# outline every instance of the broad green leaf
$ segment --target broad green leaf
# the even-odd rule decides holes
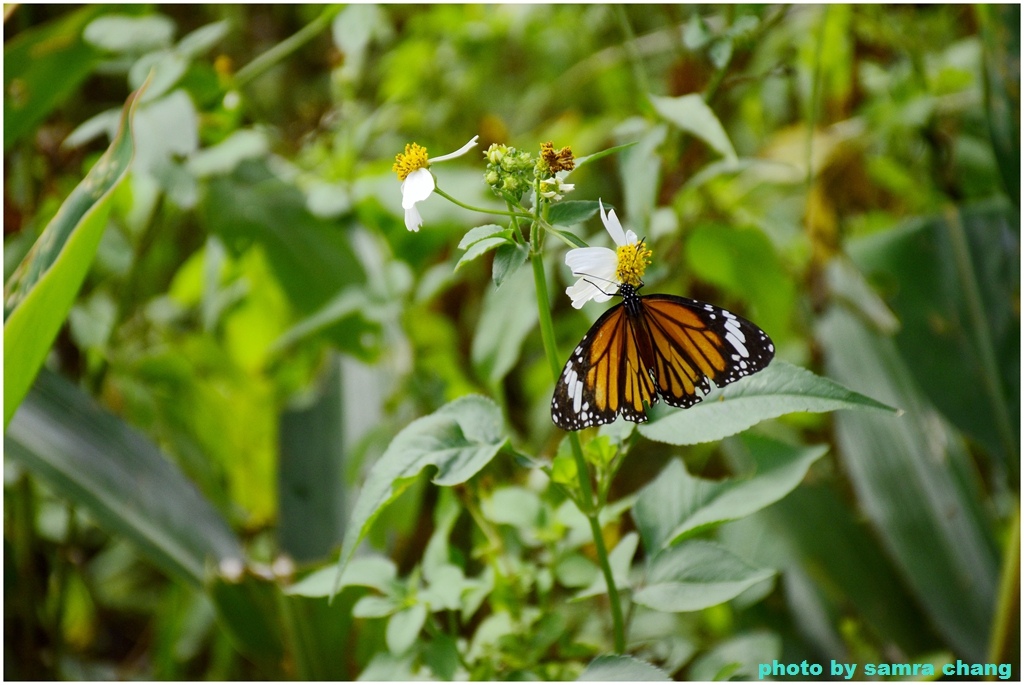
[[[397,577],[397,568],[392,560],[380,556],[368,555],[354,558],[348,565],[340,580],[339,587],[360,586],[373,588],[383,592],[390,591],[391,584]],[[334,582],[337,577],[336,567],[332,565],[318,570],[285,590],[287,594],[315,597],[327,597],[332,594]]]
[[[202,583],[208,564],[243,558],[240,543],[213,507],[152,442],[118,418],[96,405],[87,395],[60,377],[44,370],[8,428],[4,443],[7,457],[25,466],[47,482],[56,493],[85,510],[109,534],[121,536],[133,543],[145,557],[169,575],[199,587]]]
[[[664,671],[649,663],[628,655],[604,655],[594,659],[579,676],[578,681],[606,681],[661,682],[671,682],[671,678]]]
[[[500,287],[506,280],[517,272],[526,262],[528,258],[528,251],[526,247],[518,244],[507,243],[496,250],[492,266],[492,278],[496,287]]]
[[[871,282],[882,284],[882,294],[901,323],[893,339],[916,382],[946,418],[997,456],[1012,471],[1019,448],[1020,424],[1020,311],[1014,303],[1020,295],[1020,220],[1018,210],[1001,203],[954,209],[943,215],[919,220],[849,243],[849,254]],[[830,277],[836,290],[845,291],[856,276],[830,268]]]
[[[678,97],[672,98],[649,95],[650,100],[656,111],[663,117],[681,129],[699,138],[727,159],[735,159],[737,155],[729,138],[718,118],[698,92]]]
[[[100,52],[82,40],[82,29],[105,9],[101,4],[85,7],[41,26],[23,31],[6,42],[4,48],[4,94],[3,103],[4,153],[75,92],[100,60]]]
[[[547,218],[552,225],[571,226],[583,222],[597,214],[599,210],[599,203],[594,201],[562,201],[551,206]],[[606,205],[606,209],[612,208]]]
[[[502,418],[499,408],[490,400],[480,396],[469,395],[451,402],[430,415],[415,420],[398,434],[372,468],[358,496],[349,520],[338,565],[339,581],[355,550],[385,506],[398,497],[424,468],[432,465],[438,469],[432,481],[439,486],[451,486],[465,482],[487,464],[508,442],[502,434]]]
[[[781,499],[800,484],[811,464],[827,452],[828,446],[796,447],[759,436],[742,436],[756,465],[754,473],[747,477],[731,478],[719,481],[696,478],[687,472],[681,460],[675,459],[652,481],[640,491],[633,509],[633,516],[648,552],[653,553],[713,526],[747,516]]]
[[[517,486],[508,486],[497,489],[481,502],[481,508],[488,521],[499,524],[506,524],[527,531],[537,527],[542,509],[542,503],[538,494],[525,488]]]
[[[461,600],[464,591],[472,585],[467,585],[465,576],[461,568],[452,564],[446,564],[434,568],[428,587],[419,593],[418,599],[433,612],[444,610],[458,610],[462,608]]]
[[[685,410],[660,409],[656,406],[652,412],[656,417],[650,423],[639,426],[638,431],[649,439],[670,444],[684,445],[715,441],[742,431],[765,419],[775,418],[793,412],[827,412],[842,409],[871,409],[897,413],[892,407],[850,390],[836,382],[780,360],[774,360],[767,368],[721,389],[714,389],[699,403]]]
[[[285,652],[285,637],[281,628],[281,614],[284,597],[277,581],[247,568],[241,568],[237,575],[220,573],[213,577],[206,588],[220,619],[220,625],[228,634],[237,649],[263,667],[273,671]]]
[[[9,281],[5,290],[4,357],[4,422],[5,428],[31,385],[67,315],[88,272],[103,233],[110,208],[112,192],[121,182],[133,159],[132,116],[140,93],[135,93],[125,105],[118,134],[105,153],[68,197]]]
[[[345,454],[344,425],[340,419],[346,409],[342,395],[342,367],[337,355],[331,355],[316,387],[310,389],[303,402],[292,402],[280,412],[278,426],[277,480],[278,500],[277,540],[281,550],[300,564],[327,558],[333,551],[343,534],[346,509],[346,488],[340,486],[344,481],[341,455]]]
[[[1021,116],[1020,101],[1020,31],[1021,17],[1019,4],[976,5],[975,10],[980,23],[986,112],[993,151],[996,157],[1008,197],[1019,209],[1020,203]]]
[[[470,245],[463,256],[459,260],[456,264],[455,270],[457,270],[463,265],[481,256],[487,252],[504,245],[512,244],[508,238],[504,237],[489,237],[475,242]]]
[[[695,681],[764,680],[764,675],[758,670],[761,664],[770,664],[782,656],[782,640],[778,635],[764,630],[750,633],[741,634],[724,641],[708,652],[695,659],[688,672],[688,677]]]
[[[523,342],[535,330],[538,318],[532,270],[522,269],[509,278],[506,288],[489,288],[483,297],[482,314],[473,339],[471,358],[475,370],[493,386],[501,382],[518,361]]]
[[[707,541],[692,540],[662,551],[655,556],[650,563],[643,586],[634,589],[633,599],[636,603],[658,611],[671,612],[687,612],[696,611],[720,604],[734,598],[750,587],[774,576],[775,570],[753,567],[718,545]]]
[[[668,135],[668,127],[663,124],[652,126],[644,122],[647,128],[634,146],[624,152],[619,167],[619,173],[622,185],[624,212],[616,212],[626,228],[630,226],[638,228],[646,225],[653,210],[657,199],[657,191],[661,183],[661,160],[657,151]]]
[[[512,232],[510,229],[494,224],[488,224],[475,227],[471,229],[463,236],[458,245],[458,249],[462,250],[466,250],[474,244],[487,238],[500,237],[510,238]]]
[[[862,513],[870,519],[916,597],[942,635],[968,658],[981,661],[985,658],[995,596],[998,569],[993,527],[976,486],[974,467],[960,437],[953,432],[921,394],[892,341],[875,335],[857,318],[836,305],[819,323],[819,333],[829,374],[907,409],[900,419],[873,412],[840,413],[834,418],[838,453],[853,484]]]
[[[178,52],[191,59],[201,55],[215,46],[227,35],[230,29],[230,22],[226,20],[221,20],[200,27],[182,37],[175,47]]]
[[[388,622],[386,633],[386,643],[389,650],[392,654],[403,654],[415,643],[427,617],[427,608],[425,604],[417,603],[392,615]]]
[[[588,155],[576,158],[575,170],[583,166],[597,161],[607,156],[614,154],[630,147],[636,144],[636,142],[631,142],[610,148]]]

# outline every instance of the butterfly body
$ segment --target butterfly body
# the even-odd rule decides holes
[[[774,357],[774,345],[766,333],[754,324],[724,309],[689,298],[663,294],[639,295],[637,287],[622,283],[617,294],[623,299],[599,318],[574,350],[557,381],[552,403],[552,421],[564,430],[576,430],[613,421],[620,414],[628,420],[639,423],[647,421],[644,405],[654,405],[661,397],[671,406],[686,408],[700,401],[711,389],[710,380],[720,387],[763,369]]]

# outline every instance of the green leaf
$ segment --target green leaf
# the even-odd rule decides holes
[[[388,650],[393,654],[400,654],[406,651],[416,643],[416,639],[419,635],[427,618],[427,608],[425,604],[416,604],[400,611],[391,616],[387,623],[387,631],[384,635]]]
[[[502,434],[502,419],[500,410],[494,402],[481,396],[470,395],[458,399],[442,407],[432,414],[413,421],[394,438],[385,452],[372,468],[353,508],[346,532],[338,567],[338,582],[357,547],[385,506],[398,497],[424,468],[431,466],[438,468],[432,482],[441,486],[451,486],[465,482],[491,461],[508,442]]]
[[[649,663],[633,657],[624,655],[603,655],[594,659],[581,674],[576,681],[631,681],[654,682],[670,682],[671,678],[664,671]]]
[[[574,170],[597,161],[605,157],[629,148],[638,143],[632,142],[612,147],[589,155],[576,158]]]
[[[565,231],[553,228],[548,230],[558,235],[576,247],[588,247],[587,243],[570,231]]]
[[[998,569],[993,527],[976,483],[976,469],[960,437],[954,433],[922,395],[891,340],[876,336],[856,317],[837,305],[821,320],[818,329],[829,373],[853,386],[864,388],[889,402],[899,403],[907,412],[899,418],[864,412],[838,414],[834,419],[838,453],[851,480],[863,513],[870,519],[916,597],[942,635],[969,659],[984,661],[995,598]]]
[[[782,656],[782,641],[778,635],[765,631],[759,631],[740,635],[724,641],[708,652],[695,659],[688,673],[688,677],[695,681],[759,680],[763,678],[758,669],[760,664],[768,664]]]
[[[850,243],[848,252],[870,281],[883,285],[882,293],[901,323],[894,340],[916,382],[948,420],[983,445],[1013,471],[1019,448],[1020,424],[1020,309],[1013,303],[1020,298],[1020,221],[1018,211],[1002,203],[967,207],[939,216],[916,220]],[[857,276],[829,268],[833,288],[844,292]]]
[[[474,244],[485,239],[500,236],[510,238],[512,233],[510,229],[494,224],[488,224],[475,227],[466,233],[460,241],[457,249],[465,250]]]
[[[89,512],[103,530],[132,542],[143,555],[163,571],[197,587],[202,584],[208,564],[243,558],[240,543],[220,515],[173,463],[168,460],[152,442],[119,419],[95,404],[87,395],[57,375],[43,371],[9,427],[4,442],[6,456],[36,473],[60,496]]]
[[[94,69],[100,58],[100,53],[82,40],[82,29],[106,8],[102,4],[82,8],[63,17],[38,27],[23,31],[6,42],[4,48],[4,94],[3,102],[4,152],[9,151],[15,143],[31,131],[58,106],[74,93]]]
[[[982,48],[985,103],[991,141],[1006,192],[1011,201],[1019,208],[1020,204],[1021,115],[1020,102],[1020,4],[993,5],[976,5],[975,10],[980,21],[980,40]]]
[[[598,213],[600,206],[598,202],[592,201],[564,201],[551,205],[547,219],[551,225],[571,226],[585,221]]]
[[[780,360],[774,360],[767,368],[721,389],[714,389],[699,403],[685,410],[655,409],[652,414],[662,414],[650,422],[639,426],[638,431],[649,439],[676,445],[696,444],[718,440],[746,429],[763,420],[795,412],[827,412],[842,409],[868,409],[898,412],[892,407],[850,390],[835,382]]]
[[[506,287],[499,289],[488,289],[483,299],[482,314],[473,339],[471,357],[474,369],[493,386],[501,382],[518,361],[523,343],[527,337],[536,328],[538,316],[534,291],[533,275],[531,270],[520,270],[510,278]]]
[[[246,566],[237,577],[217,574],[207,586],[208,594],[218,613],[220,626],[226,631],[236,648],[272,673],[285,652],[284,636],[281,627],[281,609],[283,597],[277,581],[254,572]]]
[[[112,13],[99,17],[86,26],[83,35],[84,40],[97,48],[115,53],[129,53],[138,54],[169,46],[175,30],[174,22],[168,18],[157,14],[149,14],[137,17],[128,15]]]
[[[763,437],[742,436],[756,464],[755,471],[751,476],[717,481],[690,476],[681,460],[675,459],[652,481],[640,491],[633,509],[633,516],[648,552],[652,553],[719,524],[745,517],[778,501],[799,485],[811,464],[827,452],[827,446],[795,447]]]
[[[492,265],[492,277],[496,287],[500,287],[507,279],[513,275],[526,263],[528,256],[528,249],[524,246],[512,243],[508,243],[497,248]]]
[[[11,278],[5,290],[4,357],[4,426],[8,425],[12,416],[31,385],[71,307],[92,263],[105,227],[111,204],[112,191],[119,185],[132,162],[134,151],[131,123],[140,90],[126,101],[118,134],[105,153],[68,197]]]
[[[671,98],[649,95],[650,100],[656,111],[663,117],[681,129],[699,138],[727,159],[735,159],[737,155],[729,138],[718,118],[698,92],[679,97]]]
[[[397,568],[392,560],[374,555],[355,557],[348,565],[340,580],[339,587],[360,586],[373,588],[383,592],[390,591],[391,584],[397,577]],[[332,565],[316,571],[287,589],[287,594],[311,597],[329,597],[332,593],[335,579],[337,578],[336,567]]]
[[[455,270],[457,270],[467,263],[500,246],[504,245],[513,244],[509,238],[505,237],[490,237],[472,243],[456,264]]]
[[[747,589],[774,576],[776,571],[751,566],[717,544],[701,540],[692,540],[658,553],[650,562],[644,586],[635,589],[633,597],[636,603],[658,611],[669,612],[687,612],[696,611],[720,604],[734,598]]]
[[[357,602],[353,608],[353,616],[357,618],[379,618],[393,615],[398,611],[401,605],[396,598],[389,596],[368,595],[363,597]]]

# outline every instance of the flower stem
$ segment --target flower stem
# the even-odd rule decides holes
[[[460,207],[472,211],[488,214],[502,215],[525,219],[533,219],[530,215],[512,211],[508,211],[492,208],[482,208],[469,205],[460,201],[443,191],[435,185],[434,192]]]
[[[584,457],[580,441],[577,432],[569,432],[568,437],[576,465],[581,493],[581,510],[589,522],[599,563],[606,582],[613,623],[614,647],[617,654],[625,654],[625,634],[621,602],[609,561],[599,521],[599,509],[595,502],[590,469]],[[542,255],[539,249],[540,232],[535,229],[531,233],[532,243],[531,256],[543,346],[551,368],[553,380],[557,381],[561,370],[552,321]]]

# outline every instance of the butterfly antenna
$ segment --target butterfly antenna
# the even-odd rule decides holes
[[[573,276],[582,277],[585,281],[596,288],[605,295],[614,296],[618,294],[618,285],[616,281],[598,276],[582,273],[575,273],[574,271]],[[592,278],[602,280],[615,286],[615,292],[610,293],[606,291],[599,285],[592,280]]]

